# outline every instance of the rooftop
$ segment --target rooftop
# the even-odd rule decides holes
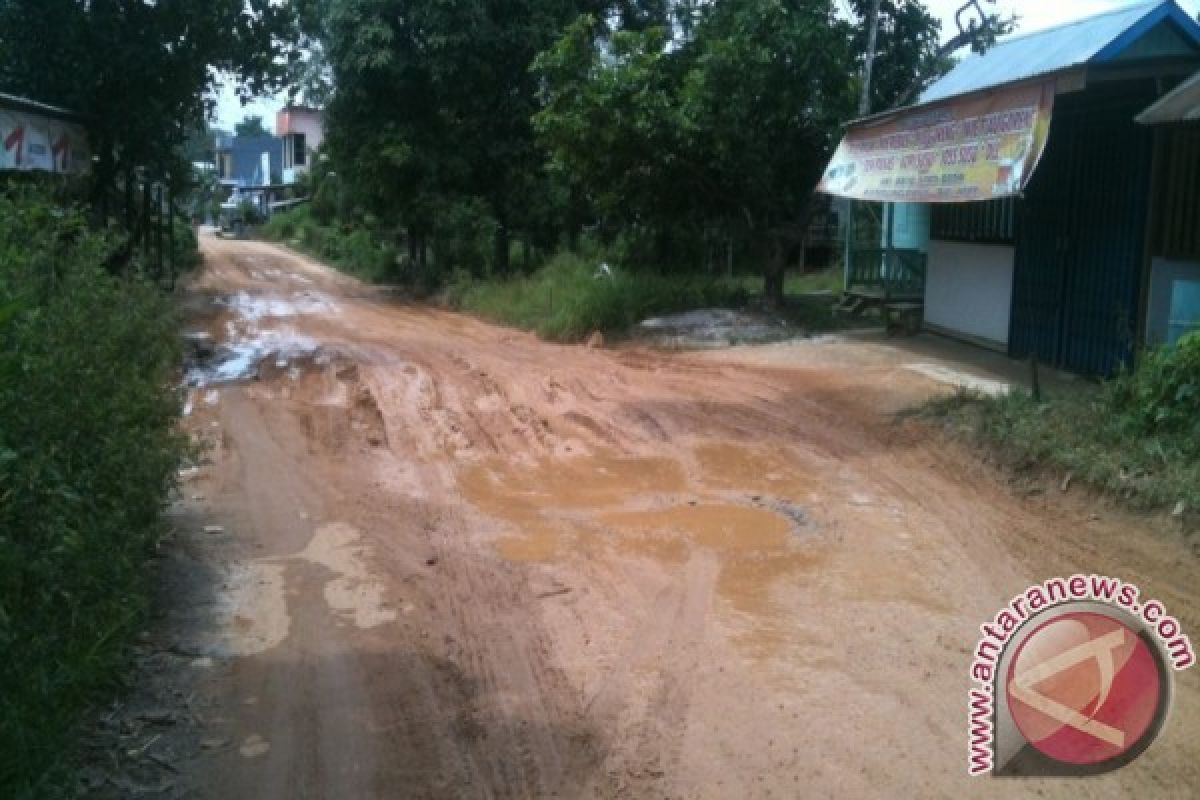
[[[1125,59],[1200,55],[1200,25],[1173,0],[1154,0],[1136,4],[1032,33],[1006,38],[982,55],[970,55],[920,96],[920,105],[1089,65],[1111,63]]]

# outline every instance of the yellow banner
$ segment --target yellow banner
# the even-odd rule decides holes
[[[1055,94],[1054,81],[971,96],[860,124],[851,129],[840,144],[818,188],[823,193],[860,200],[888,202],[949,203],[981,201],[1018,194],[1026,187],[1042,155],[1048,136]]]

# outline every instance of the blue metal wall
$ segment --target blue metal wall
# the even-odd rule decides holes
[[[1120,83],[1059,97],[1047,149],[1023,201],[1019,204],[1010,352],[1013,357],[1026,357],[1036,352],[1041,362],[1086,374],[1110,375],[1131,357],[1134,349],[1151,177],[1152,133],[1132,118],[1155,99],[1154,85],[1148,83]]]

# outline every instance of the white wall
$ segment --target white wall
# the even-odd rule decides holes
[[[1009,246],[983,245],[933,240],[929,246],[924,315],[926,322],[949,333],[957,333],[983,340],[998,347],[1008,344],[1013,281],[1014,248]]]

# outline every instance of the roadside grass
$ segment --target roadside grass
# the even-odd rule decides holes
[[[1049,470],[1085,483],[1139,510],[1176,509],[1181,501],[1190,516],[1200,509],[1200,335],[1195,336],[1190,345],[1146,355],[1138,369],[1103,385],[1068,394],[1057,394],[1039,402],[1022,390],[995,398],[965,391],[932,401],[920,411],[923,416],[941,423],[950,434],[987,447],[1004,465],[1018,471]]]
[[[561,251],[528,275],[519,273],[506,277],[477,277],[466,270],[432,266],[422,273],[394,246],[364,229],[320,224],[306,205],[276,215],[257,230],[263,238],[287,244],[356,277],[375,283],[397,282],[424,296],[441,287],[441,298],[448,305],[496,322],[532,331],[551,341],[578,341],[595,331],[618,336],[643,320],[653,316],[712,307],[741,309],[761,305],[762,277],[756,276],[663,275],[647,270],[616,268],[606,275],[599,268],[607,258],[600,247],[585,247],[586,256]],[[811,332],[844,329],[848,323],[833,316],[832,309],[843,277],[837,268],[801,275],[789,275],[785,284],[785,304],[777,313],[798,329]]]
[[[625,331],[642,320],[653,316],[709,307],[743,307],[749,300],[749,293],[736,281],[717,280],[695,276],[668,276],[618,269],[606,275],[587,259],[568,253],[560,253],[531,275],[481,281],[460,273],[447,287],[445,298],[449,304],[493,321],[536,332],[544,338],[557,341],[578,341],[595,331],[611,334]]]
[[[118,243],[89,229],[84,213],[65,209],[31,189],[0,191],[0,655],[0,798],[56,796],[70,778],[71,732],[86,709],[112,696],[127,665],[128,644],[143,624],[153,572],[147,565],[163,530],[160,515],[186,444],[176,428],[180,405],[177,391],[178,330],[169,297],[136,275],[115,277],[101,267]]]
[[[257,229],[263,238],[287,244],[329,264],[346,273],[372,283],[381,283],[397,279],[399,252],[395,246],[381,241],[364,229],[352,229],[320,224],[313,216],[308,206],[300,206],[277,214]]]

